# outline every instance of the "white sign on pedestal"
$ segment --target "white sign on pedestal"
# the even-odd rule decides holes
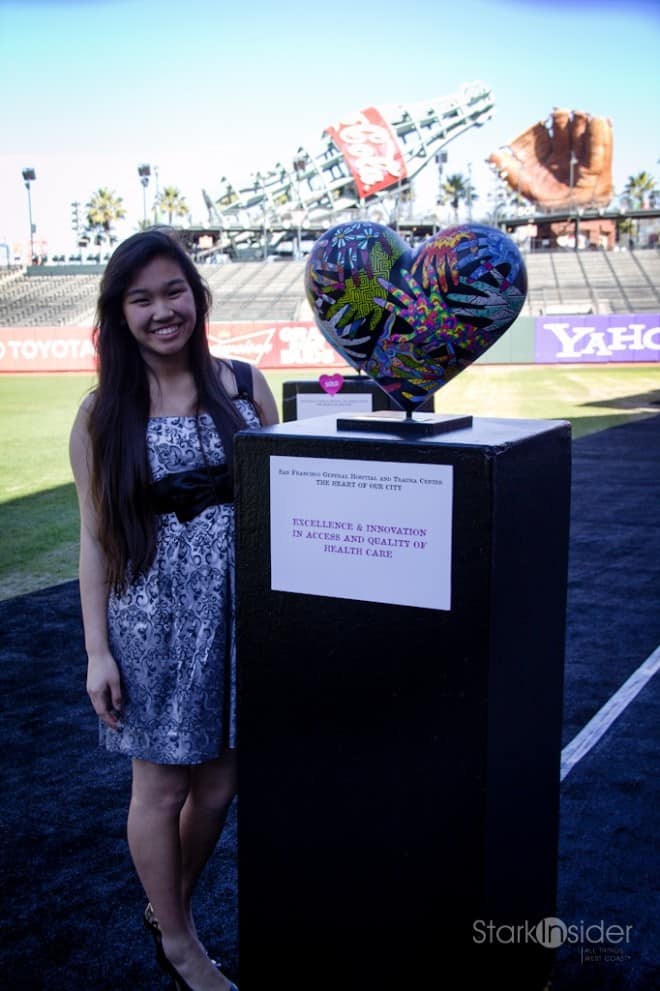
[[[323,393],[307,393],[299,392],[296,396],[296,419],[302,419],[331,414],[360,413],[373,412],[373,397],[371,393],[342,393],[335,395],[330,395]]]
[[[451,585],[453,470],[452,466],[357,460],[270,456],[270,509],[271,585],[273,590],[446,610],[451,609]]]

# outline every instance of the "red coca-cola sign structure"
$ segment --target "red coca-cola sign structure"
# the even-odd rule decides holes
[[[404,155],[393,130],[377,108],[369,107],[355,115],[325,130],[341,151],[352,174],[359,196],[365,198],[398,183],[408,176]]]

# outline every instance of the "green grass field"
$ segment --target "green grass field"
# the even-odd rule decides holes
[[[76,577],[78,545],[77,505],[68,458],[68,436],[78,405],[93,383],[91,374],[0,376],[0,501],[3,521],[2,556],[0,563],[0,598],[8,598]],[[484,417],[562,419],[571,420],[574,438],[660,411],[660,366],[525,366],[475,365],[437,394],[434,402],[437,413],[468,413]],[[280,405],[284,380],[316,379],[324,369],[267,373],[267,378]]]

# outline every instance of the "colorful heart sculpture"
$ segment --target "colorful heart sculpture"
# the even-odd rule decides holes
[[[305,292],[322,335],[347,363],[373,379],[408,415],[493,345],[515,321],[526,299],[527,281],[523,258],[512,240],[499,230],[478,224],[459,225],[439,232],[413,250],[392,228],[364,220],[336,225],[317,239],[307,260],[305,272]]]

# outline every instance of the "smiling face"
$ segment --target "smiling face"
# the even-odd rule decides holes
[[[170,360],[184,356],[196,325],[196,309],[192,290],[182,270],[175,260],[164,256],[155,258],[138,271],[124,294],[122,307],[124,318],[146,361],[153,360]]]

